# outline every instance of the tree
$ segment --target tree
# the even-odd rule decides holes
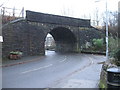
[[[108,26],[109,30],[109,35],[113,36],[114,37],[118,36],[118,12],[117,11],[111,12],[113,11],[108,11],[108,24],[109,28]],[[103,28],[105,31],[106,19],[106,18],[104,14],[103,15]]]
[[[61,14],[64,16],[73,16],[73,10],[68,7],[68,8],[63,7],[62,11],[61,9]]]

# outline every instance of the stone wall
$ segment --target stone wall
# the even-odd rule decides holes
[[[81,46],[85,44],[87,42],[91,42],[92,44],[92,40],[95,39],[105,38],[105,36],[104,32],[99,30],[95,28],[91,28],[93,27],[89,28],[85,28],[81,30],[80,28],[79,34],[80,42]]]
[[[100,77],[99,88],[107,88],[107,67],[109,66],[104,63],[102,66]]]
[[[61,16],[57,15],[47,14],[38,12],[28,11],[27,9],[26,14],[26,19],[29,21],[35,22],[46,23],[53,24],[62,25],[66,25],[78,27],[90,27],[90,20],[86,19],[82,19],[70,17]]]
[[[22,51],[24,56],[35,55],[44,55],[45,53],[44,45],[47,34],[51,32],[51,30],[56,29],[54,28],[61,27],[66,28],[72,32],[76,39],[74,44],[72,43],[68,45],[68,43],[59,43],[58,47],[60,46],[60,48],[59,48],[56,49],[61,51],[63,49],[65,51],[71,52],[72,50],[76,52],[80,52],[81,46],[85,44],[86,42],[90,42],[95,38],[101,38],[102,36],[101,31],[98,30],[94,28],[90,27],[78,27],[66,25],[62,25],[52,24],[45,23],[33,22],[28,21],[25,19],[26,20],[21,20],[15,21],[11,23],[9,23],[3,26],[2,30],[4,42],[3,41],[3,46],[2,50],[3,57],[7,57],[11,51]],[[62,32],[61,35],[65,35],[69,33],[66,32]],[[63,45],[62,49],[60,49],[61,47]],[[70,48],[72,47],[73,49]],[[69,36],[68,38],[70,38]],[[64,41],[63,39],[62,41]]]
[[[37,55],[44,54],[44,49],[43,51],[44,47],[44,37],[45,37],[43,32],[39,27],[31,25],[26,21],[25,20],[21,20],[16,22],[11,23],[7,23],[9,24],[3,26],[2,30],[4,42],[3,41],[3,46],[2,51],[3,57],[7,57],[11,51],[22,51],[24,56],[31,55]],[[39,50],[39,54],[38,52]]]

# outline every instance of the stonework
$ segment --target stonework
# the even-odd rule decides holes
[[[83,27],[90,27],[90,20],[85,19],[81,19],[69,17],[55,15],[49,14],[40,13],[31,11],[28,11],[27,9],[26,14],[26,19],[29,21],[37,22],[46,23],[52,24],[63,25],[68,25],[78,27],[78,26]]]
[[[22,51],[24,56],[29,55],[37,55],[44,54],[44,51],[41,49],[44,49],[44,44],[43,46],[44,42],[43,43],[44,39],[45,36],[42,30],[41,30],[36,26],[35,26],[28,24],[28,22],[24,20],[25,21],[20,21],[13,23],[7,24],[9,25],[4,26],[2,30],[3,30],[3,40],[4,38],[3,47],[3,51],[2,53],[4,58],[4,56],[8,56],[9,54],[9,52],[14,51]],[[39,50],[39,54],[38,52]]]
[[[2,30],[3,38],[4,39],[2,51],[3,55],[3,57],[7,57],[11,51],[19,51],[23,52],[24,57],[25,56],[32,55],[44,55],[45,53],[45,39],[48,33],[51,33],[53,36],[55,40],[56,44],[56,49],[59,53],[59,51],[76,52],[80,52],[81,46],[87,42],[91,42],[93,38],[102,38],[102,32],[88,25],[91,23],[87,24],[86,23],[86,27],[71,25],[71,24],[69,25],[68,23],[64,25],[65,24],[50,23],[46,22],[48,23],[37,22],[25,19],[24,20],[20,20],[10,23],[7,24],[3,26]]]

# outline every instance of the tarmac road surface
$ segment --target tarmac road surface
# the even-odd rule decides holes
[[[2,68],[3,71],[2,72],[3,77],[2,84],[2,88],[96,88],[99,81],[100,73],[102,64],[98,64],[98,62],[106,61],[105,60],[105,56],[101,55],[83,54],[72,53],[66,54],[55,53],[54,51],[47,51],[45,56],[41,58],[37,58],[40,59],[33,62],[30,62],[26,63]],[[28,57],[28,59],[32,59],[30,58]]]

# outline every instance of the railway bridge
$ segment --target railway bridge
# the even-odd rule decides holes
[[[2,33],[4,41],[2,45],[2,51],[3,57],[5,57],[9,55],[9,52],[14,51],[22,51],[24,55],[24,56],[31,55],[44,55],[45,53],[45,40],[48,33],[50,33],[53,37],[55,41],[56,45],[56,52],[81,52],[82,47],[87,43],[85,42],[90,42],[95,38],[101,38],[102,36],[100,31],[90,25],[90,20],[86,19],[82,19],[69,17],[56,15],[41,13],[39,12],[29,11],[27,9],[26,14],[26,18],[24,19],[15,20],[11,22],[4,25],[3,25],[2,29]]]

